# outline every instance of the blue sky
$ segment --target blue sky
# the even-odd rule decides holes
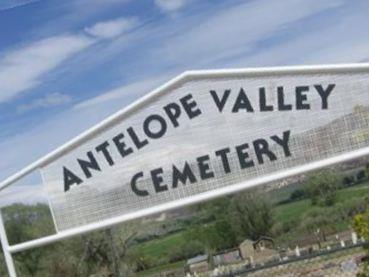
[[[35,0],[0,0],[0,180],[5,178],[108,116],[149,92],[162,83],[188,69],[231,68],[301,64],[340,63],[364,62],[369,60],[369,2],[364,0],[351,1],[347,0],[282,0],[225,1],[217,0],[75,0],[71,1]]]

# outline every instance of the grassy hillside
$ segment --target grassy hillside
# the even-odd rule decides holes
[[[291,221],[291,220],[298,221],[306,215],[313,208],[309,199],[305,199],[299,201],[278,205],[274,208],[276,221],[283,223]],[[340,190],[337,193],[337,202],[336,206],[347,207],[351,204],[355,204],[357,201],[362,200],[369,197],[369,182],[356,186]],[[325,207],[321,209],[331,209]]]
[[[185,242],[185,239],[182,231],[178,233],[176,233],[160,238],[159,238],[142,243],[138,245],[136,249],[141,253],[148,256],[153,257],[164,258],[162,259],[167,260],[168,259],[164,259],[171,253],[181,244]]]
[[[275,222],[281,224],[287,224],[292,222],[297,225],[304,220],[307,216],[313,212],[318,214],[323,213],[340,213],[339,209],[347,210],[352,206],[356,205],[359,201],[363,201],[367,196],[369,199],[369,182],[356,186],[339,190],[337,193],[337,203],[331,207],[320,207],[312,206],[309,199],[300,200],[298,201],[274,206],[273,210],[274,212]],[[170,254],[174,252],[178,246],[185,242],[184,231],[176,233],[149,241],[140,244],[135,247],[138,251],[144,255],[150,256],[155,259],[154,263],[162,264],[169,263],[170,258]],[[348,229],[350,224],[350,219],[335,222],[334,228],[338,231],[342,231]],[[276,240],[283,242],[282,241],[294,240],[299,235],[299,231],[293,229],[292,231],[284,235],[284,237]],[[183,263],[174,263],[176,264],[166,266],[183,266]],[[161,266],[156,269],[159,270]]]

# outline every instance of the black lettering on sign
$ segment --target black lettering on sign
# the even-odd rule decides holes
[[[112,139],[121,156],[122,157],[124,158],[125,157],[132,153],[133,153],[133,149],[129,147],[127,147],[125,142],[123,141],[124,137],[125,136],[121,133],[120,133]]]
[[[276,135],[272,136],[271,137],[272,141],[273,140],[282,147],[284,151],[285,157],[287,157],[291,156],[291,154],[288,143],[289,143],[290,134],[290,130],[283,132],[283,137],[281,138]]]
[[[261,87],[260,89],[259,87],[259,103],[260,111],[263,112],[273,111],[273,109],[274,109],[272,105],[269,105],[267,104],[266,95],[265,87]]]
[[[228,89],[226,90],[225,90],[221,99],[220,100],[215,90],[210,90],[210,93],[215,103],[216,104],[219,111],[220,112],[222,112],[229,96],[232,90]]]
[[[307,95],[304,93],[309,91],[309,86],[297,86],[295,90],[296,94],[296,109],[299,110],[306,110],[310,109],[310,104],[306,103],[307,99]]]
[[[243,169],[254,166],[254,162],[250,159],[249,158],[249,154],[247,151],[248,147],[249,149],[249,145],[248,143],[244,143],[244,144],[236,146],[236,150],[238,157],[241,169]]]
[[[254,112],[254,110],[243,88],[241,88],[239,93],[232,110],[233,113],[237,113],[240,109],[245,109],[247,113],[248,112]]]
[[[91,178],[92,176],[90,169],[96,170],[97,171],[101,171],[100,167],[92,152],[88,150],[87,154],[88,160],[84,160],[78,159],[77,160],[80,166],[86,177],[87,178]]]
[[[167,185],[163,184],[162,185],[163,181],[162,173],[163,175],[163,170],[162,168],[158,168],[151,171],[151,176],[154,186],[155,192],[157,193],[167,191],[168,189]]]
[[[269,161],[273,161],[277,160],[277,158],[275,154],[271,151],[270,151],[268,142],[264,139],[258,139],[254,141],[253,140],[253,144],[256,156],[260,165],[264,163],[264,159],[263,157],[264,155],[268,157],[271,160]]]
[[[207,178],[212,178],[214,177],[214,173],[210,170],[209,162],[210,158],[209,155],[205,155],[205,156],[198,157],[197,160],[200,173],[200,176],[202,180],[209,179]]]
[[[123,158],[145,147],[155,139],[161,138],[168,132],[168,128],[178,128],[182,122],[185,113],[190,120],[202,114],[202,112],[191,92],[175,101],[161,107],[162,111],[150,115],[140,122],[139,129],[136,125],[128,127],[121,133],[92,147],[86,154],[88,158],[73,160],[79,167],[80,177],[64,166],[58,173],[63,176],[64,184],[64,191],[68,191],[71,186],[80,184],[86,179],[93,177],[94,171],[102,171],[105,165],[113,166],[120,162],[119,157]],[[320,97],[321,109],[326,111],[329,107],[329,98],[337,84],[330,83],[326,85],[319,84],[309,85],[301,85],[290,88],[290,86],[275,86],[274,84],[258,87],[252,91],[245,91],[244,87],[240,87],[233,103],[228,104],[232,89],[225,89],[218,94],[216,90],[209,90],[211,98],[221,114],[226,108],[233,113],[243,112],[252,113],[256,111],[264,112],[302,110],[309,110]],[[241,169],[254,166],[257,162],[262,165],[266,160],[275,161],[279,152],[273,152],[275,144],[283,149],[286,158],[292,155],[289,147],[290,131],[285,131],[282,136],[272,136],[267,139],[260,138],[252,142],[239,145],[235,147]],[[172,172],[172,187],[178,187],[179,183],[196,182],[201,179],[213,178],[216,173],[212,171],[210,164],[211,160],[208,154],[197,158],[197,164],[199,171],[199,177],[194,173],[187,162],[182,170],[173,165]],[[220,160],[226,175],[233,170],[229,159],[231,151],[230,147],[223,147],[214,153]],[[156,193],[168,190],[168,185],[163,183],[163,169],[159,168],[150,172]],[[137,189],[136,181],[144,176],[136,175],[131,181],[132,188],[138,196],[148,196],[149,191]],[[257,160],[250,157],[249,146],[253,148]],[[247,125],[247,120],[252,120],[250,116],[245,116]],[[215,121],[208,120],[210,124]],[[216,128],[218,126],[209,126]]]
[[[166,133],[167,129],[167,124],[163,117],[159,115],[155,114],[149,116],[145,119],[143,129],[144,129],[144,133],[150,138],[156,139],[160,138]],[[159,128],[157,131],[153,131],[151,127],[150,129],[150,124],[152,127],[152,123],[155,122],[155,121],[159,123]]]
[[[171,121],[174,127],[178,127],[179,126],[178,119],[180,117],[181,113],[181,109],[179,105],[175,103],[170,103],[164,107],[164,111],[165,111],[168,117]]]
[[[133,128],[131,127],[130,126],[127,130],[127,131],[136,147],[138,150],[142,148],[148,144],[148,140],[146,139],[141,140],[137,135]]]
[[[109,145],[110,144],[106,141],[96,147],[95,149],[98,153],[101,152],[102,152],[106,160],[110,166],[114,165],[114,162],[108,150]]]
[[[303,85],[299,86],[295,86],[290,92],[294,94],[295,103],[290,103],[285,99],[292,99],[292,94],[289,98],[285,96],[288,95],[288,91],[286,92],[285,86],[278,86],[275,88],[267,90],[267,87],[262,87],[258,88],[258,102],[249,97],[243,87],[241,87],[233,104],[232,109],[232,113],[237,113],[241,111],[254,112],[256,106],[259,105],[258,109],[261,112],[286,111],[292,111],[293,109],[300,110],[307,110],[311,109],[311,100],[308,96],[308,92],[312,91],[310,86]],[[209,91],[213,101],[221,114],[225,109],[231,93],[231,89],[226,89],[222,95],[220,95],[214,90]],[[314,85],[314,87],[321,99],[321,110],[328,109],[328,99],[336,84],[330,84],[325,88],[319,84]],[[255,95],[255,91],[251,91],[250,94]]]
[[[281,111],[288,111],[292,110],[292,105],[290,104],[286,104],[285,101],[284,91],[284,87],[279,87],[277,88],[278,100],[278,110]]]
[[[220,156],[221,158],[222,163],[225,173],[230,173],[231,171],[230,166],[227,155],[228,154],[230,153],[230,148],[226,148],[216,151],[215,154],[216,156]]]
[[[273,135],[266,138],[260,138],[255,140],[251,143],[245,143],[237,145],[233,148],[228,147],[217,150],[208,155],[204,155],[194,158],[192,162],[185,161],[184,166],[181,168],[172,163],[171,174],[164,174],[164,169],[160,167],[150,171],[151,179],[146,181],[151,181],[151,185],[156,193],[166,192],[172,189],[178,188],[180,184],[187,185],[193,184],[200,180],[205,180],[217,177],[224,177],[224,174],[230,173],[233,169],[229,160],[230,153],[236,152],[238,158],[239,166],[238,170],[244,170],[248,168],[256,166],[256,164],[262,165],[268,159],[273,162],[279,158],[286,158],[292,155],[289,148],[290,130],[286,130],[280,135]],[[138,178],[143,178],[143,173],[139,171],[131,180],[131,187],[135,194],[139,196],[145,196],[149,194],[148,190],[143,190],[138,188],[136,183]],[[215,157],[220,158],[224,169],[224,173],[219,170],[213,172],[211,169],[215,162]],[[250,156],[249,151],[252,146],[256,157],[254,161]],[[197,162],[197,167],[198,171],[194,171],[190,165],[195,165],[195,159]],[[273,148],[269,146],[273,144]],[[171,181],[172,186],[169,185]]]
[[[64,187],[64,192],[68,191],[72,185],[78,185],[82,183],[83,182],[80,178],[67,168],[65,167],[63,167],[63,171]]]
[[[139,172],[133,176],[131,180],[131,187],[133,192],[138,196],[145,197],[143,196],[148,196],[149,194],[147,190],[143,190],[138,188],[137,185],[137,181],[138,179],[144,177],[143,172]]]
[[[197,181],[195,176],[191,169],[191,168],[187,162],[186,162],[182,171],[178,169],[175,165],[173,165],[172,170],[172,187],[175,188],[177,187],[179,182],[183,183],[181,184],[186,184],[186,183],[188,179],[190,183],[193,183]]]
[[[321,97],[322,101],[322,109],[328,109],[328,97],[331,93],[335,87],[335,84],[329,84],[325,90],[322,86],[323,85],[316,85],[314,86],[318,92]]]
[[[191,119],[198,116],[202,113],[200,109],[198,108],[197,103],[193,98],[192,94],[188,94],[180,99],[180,101],[188,116]]]

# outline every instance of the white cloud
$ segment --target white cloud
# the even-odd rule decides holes
[[[91,27],[85,28],[86,33],[94,37],[99,38],[113,38],[119,36],[125,32],[126,32],[137,26],[138,20],[135,18],[126,18],[122,17],[117,19],[107,21],[99,22],[94,25]]]
[[[215,13],[193,26],[182,32],[177,32],[173,38],[165,42],[162,47],[158,49],[155,55],[160,56],[177,65],[183,64],[190,60],[195,61],[195,65],[206,66],[220,60],[228,60],[240,55],[244,55],[253,50],[260,41],[270,38],[275,35],[280,31],[285,31],[288,27],[288,25],[307,18],[320,12],[341,6],[345,2],[337,0],[331,0],[314,2],[302,0],[291,0],[279,1],[262,0],[258,1],[250,1]]]
[[[99,38],[113,38],[131,29],[137,25],[137,19],[133,18],[121,18],[117,19],[98,23],[91,27],[85,29],[86,33],[94,38],[84,35],[77,35],[69,34],[51,37],[38,41],[26,44],[17,48],[6,52],[0,56],[0,82],[1,86],[0,103],[10,100],[19,94],[40,84],[42,77],[60,65],[75,54],[80,52],[97,42]]]
[[[45,95],[46,96],[42,97],[37,99],[35,99],[28,103],[21,105],[17,107],[17,112],[20,113],[28,112],[28,111],[40,108],[46,108],[59,106],[70,102],[72,99],[69,95],[56,92]]]
[[[361,23],[368,17],[365,11],[361,11],[353,15],[347,15],[332,24],[321,25],[319,29],[315,29],[309,32],[302,33],[265,50],[252,54],[244,56],[236,60],[232,60],[224,66],[234,66],[241,67],[250,66],[298,64],[343,63],[348,63],[363,62],[369,58],[369,41],[367,28]]]
[[[135,82],[127,85],[120,86],[111,90],[102,93],[98,96],[84,101],[74,106],[74,108],[79,109],[92,108],[93,106],[106,104],[106,102],[110,102],[116,100],[132,96],[136,98],[143,95],[148,93],[169,79],[169,74],[165,74],[165,75],[152,78]]]
[[[84,36],[68,35],[53,37],[29,44],[21,48],[7,52],[0,58],[0,82],[1,86],[0,103],[9,100],[26,90],[32,88],[40,83],[40,77],[52,70],[74,54],[90,46],[94,41]]]
[[[154,0],[154,3],[162,10],[166,12],[174,12],[178,10],[184,6],[186,4],[187,0]]]
[[[255,6],[245,6],[224,10],[220,13],[214,13],[213,17],[203,16],[204,22],[197,26],[185,23],[188,31],[181,34],[173,31],[173,26],[163,26],[155,36],[163,30],[175,35],[174,39],[170,36],[163,37],[162,44],[155,46],[155,53],[141,48],[143,58],[148,59],[147,52],[153,56],[152,60],[143,62],[139,61],[135,65],[141,72],[148,73],[149,65],[156,68],[159,73],[168,68],[163,60],[169,52],[171,59],[181,64],[170,67],[176,72],[181,71],[184,67],[193,69],[198,66],[198,60],[206,67],[213,67],[212,61],[222,57],[228,58],[220,65],[226,67],[271,65],[315,63],[329,62],[334,63],[344,61],[357,62],[369,57],[369,43],[367,27],[364,23],[368,13],[365,9],[340,10],[340,16],[334,16],[325,24],[316,24],[314,28],[292,29],[293,24],[317,13],[339,7],[342,1],[320,1],[309,6],[309,1],[294,0],[278,3],[284,7],[279,8],[280,16],[273,15],[273,11],[277,10],[272,1],[253,1]],[[56,116],[52,116],[31,129],[18,133],[12,137],[0,141],[0,152],[3,157],[0,161],[0,176],[5,177],[23,166],[39,157],[119,109],[156,86],[154,83],[145,87],[145,80],[102,93],[101,95],[81,103],[74,107]],[[257,50],[258,42],[281,30],[290,35],[282,41],[268,41],[267,46]],[[252,47],[255,51],[244,53],[246,47]],[[145,30],[148,41],[152,39],[149,32]],[[158,54],[164,45],[169,46]],[[299,3],[305,3],[300,8]],[[242,54],[235,57],[235,53]],[[251,7],[255,8],[248,11]]]
[[[47,197],[44,191],[44,185],[15,185],[7,188],[3,191],[1,191],[0,206],[1,207],[7,206],[16,203],[30,204],[43,203],[47,203]]]
[[[0,11],[5,10],[13,9],[14,8],[19,7],[36,2],[40,1],[38,0],[2,0],[0,3]]]

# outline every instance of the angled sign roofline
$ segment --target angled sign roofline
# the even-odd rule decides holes
[[[369,74],[369,64],[346,64],[342,65],[291,66],[285,67],[254,68],[246,69],[212,70],[188,71],[171,80],[140,99],[91,128],[45,156],[31,164],[5,180],[0,185],[0,191],[30,173],[38,169],[43,168],[54,162],[59,158],[69,153],[88,140],[110,128],[119,122],[125,119],[155,99],[171,91],[190,80],[223,78],[243,76],[244,77],[261,77],[268,76],[277,77],[283,75],[288,75],[285,79],[291,75],[316,74]],[[203,191],[199,193],[195,193],[189,197],[148,206],[147,208],[115,216],[110,218],[106,218],[97,222],[91,222],[78,227],[66,228],[53,235],[12,246],[7,246],[5,250],[10,253],[14,253],[36,247],[95,230],[111,226],[125,221],[192,204],[231,193],[233,193],[252,186],[263,184],[310,171],[341,162],[358,158],[369,154],[369,146],[367,143],[364,147],[358,148],[348,152],[341,152],[336,156],[324,158],[323,160],[315,160],[305,164],[283,168],[283,171],[266,172],[260,171],[251,179],[247,179],[236,182],[229,186],[217,187],[213,190]],[[341,97],[345,90],[341,90]],[[366,95],[361,92],[361,96]]]
[[[359,63],[355,64],[342,64],[320,65],[296,66],[262,67],[239,69],[200,70],[186,71],[141,98],[92,127],[69,141],[48,154],[44,156],[7,178],[0,183],[0,191],[37,169],[54,160],[90,138],[91,137],[101,132],[118,121],[122,119],[128,114],[134,111],[153,98],[157,97],[166,91],[190,78],[197,77],[207,77],[211,78],[218,77],[236,76],[240,74],[246,74],[252,76],[264,76],[268,74],[276,74],[274,75],[293,73],[320,73],[365,72],[369,71],[369,63]]]

